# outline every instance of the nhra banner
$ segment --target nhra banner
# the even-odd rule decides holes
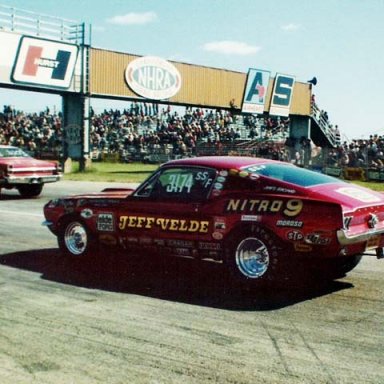
[[[265,101],[269,83],[270,73],[269,71],[261,70],[250,68],[248,74],[243,103],[242,108],[242,112],[258,114],[263,114],[264,112]]]
[[[57,88],[69,88],[76,64],[78,52],[78,47],[75,45],[23,36],[20,40],[18,51],[15,60],[15,64],[12,73],[12,81],[19,83],[35,84]]]
[[[294,85],[295,81],[295,77],[290,75],[276,74],[272,96],[271,101],[270,112],[269,110],[270,115],[275,115],[287,117],[289,116],[290,109],[293,92]]]

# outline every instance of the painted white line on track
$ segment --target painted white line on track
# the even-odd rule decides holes
[[[41,217],[43,218],[44,216],[41,212],[40,214],[36,213],[32,213],[28,212],[14,211],[0,210],[0,214],[2,213],[14,215],[27,216],[37,217]]]

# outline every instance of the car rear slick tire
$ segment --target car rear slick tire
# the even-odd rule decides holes
[[[255,227],[237,231],[231,235],[226,247],[227,251],[226,262],[229,268],[231,275],[235,281],[252,285],[264,285],[274,280],[278,276],[279,258],[279,253],[280,249],[278,241],[274,235],[262,227]]]
[[[335,279],[342,278],[346,276],[348,272],[352,271],[360,262],[362,258],[361,253],[356,255],[348,256],[330,259],[325,261],[324,260],[320,262],[321,266],[316,270],[316,275],[324,279]]]
[[[58,244],[60,249],[65,256],[73,258],[85,258],[89,256],[95,249],[95,242],[89,231],[87,227],[82,220],[75,218],[64,222],[58,234]]]

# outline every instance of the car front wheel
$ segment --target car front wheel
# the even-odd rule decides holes
[[[89,256],[90,251],[94,249],[94,243],[91,235],[88,229],[84,223],[79,220],[73,219],[65,222],[58,234],[58,244],[60,249],[64,255],[79,258]]]

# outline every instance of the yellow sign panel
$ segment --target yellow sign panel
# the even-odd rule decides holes
[[[170,62],[181,75],[181,88],[175,95],[169,98],[166,102],[182,105],[191,105],[214,108],[234,108],[240,110],[243,99],[247,78],[247,73],[226,70],[175,62]],[[89,56],[90,64],[90,75],[89,88],[90,94],[96,96],[147,100],[134,92],[128,85],[125,79],[126,70],[130,63],[137,60],[140,56],[118,52],[108,51],[91,47]],[[298,115],[310,116],[310,103],[311,95],[310,84],[295,82],[290,113]],[[266,95],[265,112],[269,111],[274,79],[271,78]]]

